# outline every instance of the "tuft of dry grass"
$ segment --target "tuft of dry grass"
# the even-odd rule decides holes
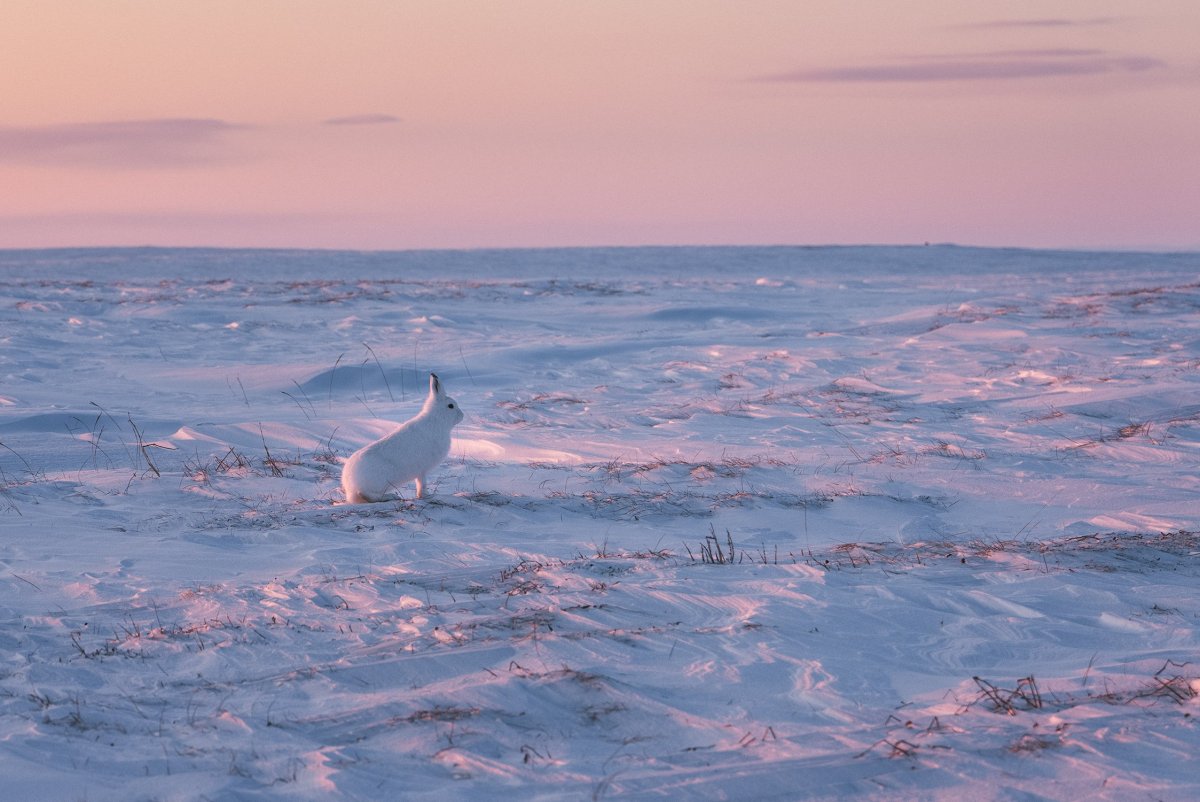
[[[1188,677],[1177,671],[1188,667],[1190,663],[1179,663],[1168,659],[1164,664],[1152,677],[1145,687],[1134,694],[1133,699],[1166,699],[1182,705],[1200,696],[1200,684],[1195,677]]]
[[[1001,688],[978,676],[972,678],[981,691],[979,697],[969,705],[985,700],[991,705],[994,712],[1001,712],[1011,716],[1022,710],[1038,710],[1044,708],[1043,700],[1035,678],[1031,675],[1018,680],[1014,690]]]
[[[736,562],[737,551],[730,533],[727,529],[724,548],[714,529],[710,523],[710,532],[699,546],[700,557],[698,561],[703,564],[731,564]],[[693,562],[697,562],[696,556],[685,542],[684,546]]]

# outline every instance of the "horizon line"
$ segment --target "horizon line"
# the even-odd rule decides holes
[[[122,251],[145,252],[165,251],[295,253],[299,252],[357,254],[452,253],[534,251],[635,250],[723,250],[778,249],[812,250],[831,249],[920,249],[931,248],[994,251],[1008,251],[1054,253],[1114,253],[1172,255],[1200,255],[1200,243],[1185,247],[1144,245],[1116,246],[1050,246],[973,244],[951,241],[924,241],[904,243],[892,242],[851,243],[847,242],[803,243],[721,243],[717,244],[673,243],[550,245],[439,246],[379,248],[334,247],[205,245],[160,245],[156,244],[122,245],[0,246],[0,254],[31,252],[109,252]]]

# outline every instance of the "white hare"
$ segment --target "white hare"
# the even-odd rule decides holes
[[[348,503],[377,502],[396,496],[399,486],[415,479],[417,498],[422,498],[427,474],[449,454],[452,428],[465,417],[454,399],[446,395],[436,374],[430,373],[430,393],[421,411],[390,434],[363,447],[350,456],[342,469],[342,486]]]

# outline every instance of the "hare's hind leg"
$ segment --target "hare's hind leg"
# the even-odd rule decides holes
[[[420,499],[424,496],[425,478],[423,474],[417,476],[415,480],[416,488],[416,498]]]

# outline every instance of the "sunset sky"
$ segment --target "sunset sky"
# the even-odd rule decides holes
[[[1070,248],[1200,248],[1200,5],[1196,0],[857,0],[835,3],[812,0],[633,0],[470,2],[463,0],[4,0],[0,5],[0,247],[123,245],[381,248],[674,244],[957,243]]]

